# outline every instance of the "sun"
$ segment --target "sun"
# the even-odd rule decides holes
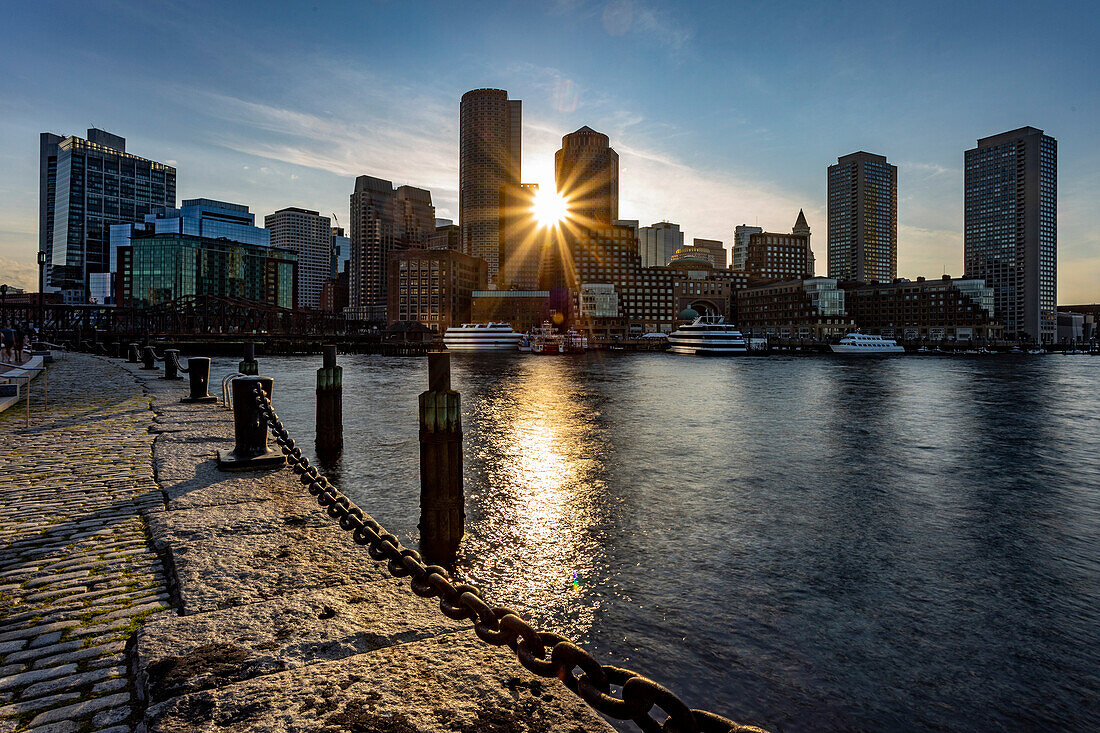
[[[550,227],[556,225],[568,216],[568,203],[559,193],[550,188],[540,188],[535,194],[532,207],[534,215],[541,227]]]

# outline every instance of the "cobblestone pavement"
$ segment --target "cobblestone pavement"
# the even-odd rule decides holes
[[[10,410],[0,415],[0,733],[23,731],[62,733],[70,731],[130,732],[138,711],[134,711],[131,638],[148,617],[170,606],[162,565],[148,541],[143,512],[165,505],[153,475],[150,399],[129,373],[107,359],[69,353],[49,368],[49,409],[41,413],[34,404],[30,429],[24,428],[22,411]]]

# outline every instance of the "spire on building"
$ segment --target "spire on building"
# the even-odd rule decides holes
[[[792,234],[810,234],[810,229],[802,209],[800,209],[796,222],[792,230]]]

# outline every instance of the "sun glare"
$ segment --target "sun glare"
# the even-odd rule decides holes
[[[568,206],[566,200],[557,192],[549,188],[540,188],[535,195],[533,203],[533,212],[540,226],[545,227],[553,226],[565,219],[568,213]]]

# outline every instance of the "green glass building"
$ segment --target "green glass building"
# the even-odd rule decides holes
[[[291,250],[177,233],[147,233],[135,232],[128,246],[118,247],[117,304],[122,307],[143,307],[162,304],[187,296],[202,295],[246,299],[289,309],[296,308],[294,287],[297,255]]]

